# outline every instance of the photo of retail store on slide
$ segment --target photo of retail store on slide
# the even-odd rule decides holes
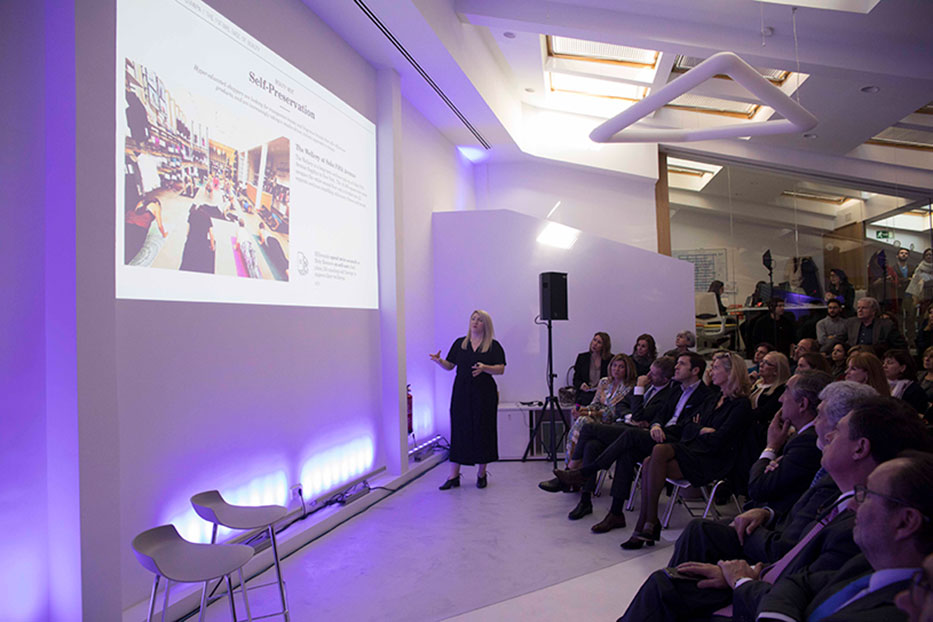
[[[290,147],[288,138],[272,135],[185,89],[170,89],[169,81],[147,67],[126,58],[125,105],[126,134],[125,147],[125,201],[122,215],[124,234],[124,261],[125,265],[207,273],[235,277],[287,281],[289,260]]]

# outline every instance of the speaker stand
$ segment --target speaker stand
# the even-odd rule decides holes
[[[570,428],[569,423],[554,394],[554,380],[557,376],[553,372],[553,356],[552,323],[549,318],[546,322],[548,341],[547,371],[548,391],[548,396],[545,398],[541,416],[536,423],[532,432],[522,458],[522,462],[526,461],[546,416],[549,414],[551,427],[550,442],[546,450],[548,454],[548,460],[552,461],[555,469],[557,468],[557,450]],[[558,415],[565,426],[558,440],[556,433],[556,423]]]

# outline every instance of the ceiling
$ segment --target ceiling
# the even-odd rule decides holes
[[[922,200],[933,187],[933,149],[897,148],[869,143],[874,138],[906,138],[914,143],[933,145],[933,115],[915,112],[933,102],[933,3],[914,0],[833,0],[861,12],[791,7],[781,3],[732,0],[517,0],[304,0],[305,4],[376,67],[393,68],[399,75],[403,95],[433,124],[476,162],[544,157],[629,175],[649,175],[637,166],[644,153],[625,145],[593,145],[587,137],[590,130],[631,103],[627,101],[553,92],[551,72],[580,76],[581,72],[640,87],[649,94],[678,76],[670,71],[678,55],[706,58],[725,49],[736,53],[753,66],[792,72],[781,88],[820,120],[808,137],[796,134],[661,145],[662,149],[683,158],[747,166],[749,171],[733,169],[732,188],[740,187],[745,200],[765,203],[789,187],[831,185],[858,191],[885,192]],[[547,34],[659,51],[657,64],[648,72],[602,65],[548,57]],[[736,118],[664,107],[639,123],[652,127],[700,128],[736,122]],[[734,81],[716,78],[699,85],[693,94],[751,103],[757,100]],[[725,182],[718,177],[704,192],[717,192]],[[772,110],[764,106],[761,114],[774,116]],[[390,32],[397,46],[383,32]]]

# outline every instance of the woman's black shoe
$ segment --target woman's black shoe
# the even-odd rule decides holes
[[[460,487],[460,476],[458,475],[445,481],[445,483],[439,487],[439,490],[448,490],[452,488]]]
[[[573,510],[568,515],[569,520],[578,520],[593,512],[593,507],[590,501],[581,500]]]
[[[661,525],[658,523],[654,525],[651,531],[645,530],[635,533],[627,541],[620,544],[621,548],[628,550],[637,550],[646,545],[650,547],[654,545],[660,538]]]
[[[476,487],[480,489],[482,489],[487,487],[487,477],[488,476],[484,475],[482,476],[478,476],[477,478]]]

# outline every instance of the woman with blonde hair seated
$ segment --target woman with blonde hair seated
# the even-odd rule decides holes
[[[848,358],[845,376],[846,380],[868,385],[875,389],[882,396],[890,396],[890,386],[884,373],[881,361],[875,354],[862,350],[854,351]]]
[[[650,546],[660,539],[660,522],[658,518],[659,497],[665,486],[667,478],[688,480],[692,485],[701,486],[728,475],[733,469],[739,444],[745,436],[752,422],[749,395],[750,385],[744,359],[735,352],[720,351],[713,355],[710,376],[712,383],[719,387],[721,393],[710,398],[691,422],[686,423],[679,442],[658,444],[643,464],[642,504],[632,537],[620,546],[625,549],[640,549],[646,542]]]
[[[787,356],[777,351],[771,351],[760,360],[758,377],[750,389],[749,399],[751,404],[753,423],[756,428],[756,437],[763,443],[766,436],[768,425],[780,406],[779,400],[785,389],[787,380],[791,377],[789,361]]]
[[[580,431],[585,423],[613,423],[613,407],[619,402],[634,388],[637,376],[635,363],[629,355],[619,353],[612,358],[609,365],[609,375],[598,382],[595,395],[591,403],[586,406],[574,406],[572,412],[573,422],[567,436],[566,452],[569,468],[579,468],[580,464],[575,464],[571,457],[580,435]]]

